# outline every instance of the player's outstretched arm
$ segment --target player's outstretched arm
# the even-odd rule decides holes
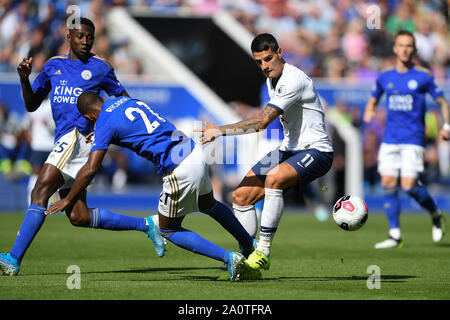
[[[372,121],[376,114],[376,109],[378,102],[377,98],[371,97],[368,102],[365,108],[365,111],[363,117],[363,121],[366,123],[368,123]]]
[[[73,186],[68,194],[65,198],[53,203],[48,210],[44,211],[46,215],[50,215],[63,210],[68,207],[81,191],[83,191],[89,184],[95,176],[100,168],[104,157],[106,153],[107,149],[102,150],[96,150],[90,153],[87,163],[82,167],[78,174]]]
[[[27,59],[25,58],[18,64],[17,71],[19,75],[22,88],[22,92],[25,103],[26,110],[29,112],[33,112],[38,109],[42,102],[46,98],[39,94],[34,92],[31,87],[29,79],[29,75],[31,74],[32,68],[32,57]]]
[[[273,121],[280,115],[280,112],[276,109],[267,105],[264,109],[252,116],[246,119],[236,123],[222,126],[217,126],[213,124],[206,122],[205,124],[206,128],[195,130],[193,131],[202,132],[200,136],[200,142],[203,144],[213,141],[218,137],[222,136],[239,135],[257,132],[263,130]]]
[[[440,132],[441,137],[445,140],[450,140],[450,114],[449,105],[447,101],[444,96],[441,96],[435,99],[436,101],[439,105],[441,109],[441,112],[444,124]]]

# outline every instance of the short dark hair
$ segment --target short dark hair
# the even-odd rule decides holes
[[[278,50],[279,46],[277,41],[273,35],[267,33],[263,33],[258,35],[253,39],[253,40],[251,44],[251,51],[254,52],[258,52],[265,51],[270,49],[274,52]]]
[[[80,24],[83,24],[91,27],[92,28],[94,33],[95,33],[95,26],[93,22],[89,19],[85,17],[81,17],[80,20]]]
[[[95,26],[93,22],[89,19],[85,17],[80,17],[80,22],[79,20],[80,26],[82,25],[86,25],[92,28],[94,34],[95,32]],[[79,27],[75,24],[76,22],[76,18],[73,18],[71,22],[71,23],[73,22],[76,28],[78,28]],[[71,29],[74,27],[68,27]]]
[[[85,91],[80,94],[80,95],[77,100],[77,107],[81,115],[86,114],[90,111],[92,105],[99,100],[101,101],[101,97],[96,93],[91,91]]]
[[[405,30],[401,30],[397,32],[394,37],[394,44],[398,36],[405,36],[403,35],[410,36],[414,41],[414,48],[416,48],[415,39],[414,34],[412,32]]]

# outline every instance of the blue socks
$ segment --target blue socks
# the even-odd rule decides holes
[[[25,253],[44,222],[45,218],[45,213],[46,208],[35,205],[30,205],[18,233],[13,247],[9,253],[11,256],[19,261],[21,261]],[[136,230],[144,232],[148,231],[149,227],[146,222],[146,218],[142,218],[117,214],[104,209],[92,209],[92,215],[90,227],[94,228],[114,230]]]
[[[385,213],[386,213],[390,229],[397,228],[399,228],[399,221],[400,207],[401,209],[400,202],[398,196],[398,192],[396,187],[392,188],[384,188],[384,205]]]
[[[196,233],[181,227],[175,230],[166,230],[160,229],[161,232],[167,240],[182,248],[198,254],[200,254],[223,262],[228,264],[228,259],[229,251],[228,251],[213,243],[203,238]]]
[[[251,237],[232,212],[227,206],[217,200],[215,204],[210,210],[204,212],[215,220],[235,238],[239,243],[242,248],[249,250],[253,247],[253,240]]]
[[[408,190],[404,190],[412,197],[425,209],[431,214],[433,214],[438,210],[436,205],[434,201],[429,194],[426,188],[423,186],[417,184],[412,188]]]
[[[397,188],[384,188],[384,206],[385,210],[389,223],[389,228],[399,228],[400,201],[399,201]],[[433,217],[438,210],[437,206],[425,187],[417,184],[413,188],[404,191],[413,198],[420,204],[422,208],[426,209]]]
[[[146,223],[146,219],[144,218],[129,216],[116,213],[109,211],[105,209],[97,208],[93,208],[92,211],[91,222],[90,227],[93,228],[112,230],[136,230],[140,231],[147,232],[149,227]]]
[[[21,261],[26,251],[30,245],[36,235],[40,229],[46,217],[44,212],[46,208],[40,206],[34,205],[30,205],[26,213],[25,219],[23,221],[18,233],[13,247],[9,253],[12,257],[20,261]]]
[[[161,234],[168,240],[178,246],[189,251],[209,257],[223,262],[227,264],[230,252],[211,242],[203,238],[195,232],[180,227],[180,228],[173,230],[166,230],[160,229]],[[211,209],[202,211],[210,216],[215,220],[235,238],[243,248],[253,248],[253,240],[228,207],[217,200]]]

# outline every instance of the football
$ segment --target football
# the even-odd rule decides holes
[[[348,195],[340,198],[335,204],[333,208],[333,216],[334,220],[339,227],[345,230],[350,231],[354,231],[360,229],[366,222],[368,218],[368,209],[366,203],[360,198],[356,196],[352,195]]]

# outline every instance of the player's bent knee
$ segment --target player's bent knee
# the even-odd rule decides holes
[[[278,177],[275,175],[269,175],[266,177],[265,184],[265,188],[274,189],[283,189],[283,187],[284,181],[280,181],[279,177]]]
[[[392,188],[397,186],[398,182],[396,178],[382,178],[381,185],[384,188]]]
[[[46,206],[47,202],[50,197],[52,193],[53,189],[48,186],[49,185],[36,184],[31,193],[31,202],[34,204],[42,206]]]
[[[72,225],[78,227],[89,227],[91,223],[91,219],[90,215],[85,214],[78,212],[80,211],[73,210],[65,213],[67,214],[67,215]]]
[[[78,227],[84,227],[85,225],[85,220],[75,215],[71,214],[69,216],[69,219],[72,225]]]
[[[242,190],[238,189],[232,192],[232,203],[241,206],[245,206],[250,205],[251,200],[248,193],[241,192],[241,191]]]

